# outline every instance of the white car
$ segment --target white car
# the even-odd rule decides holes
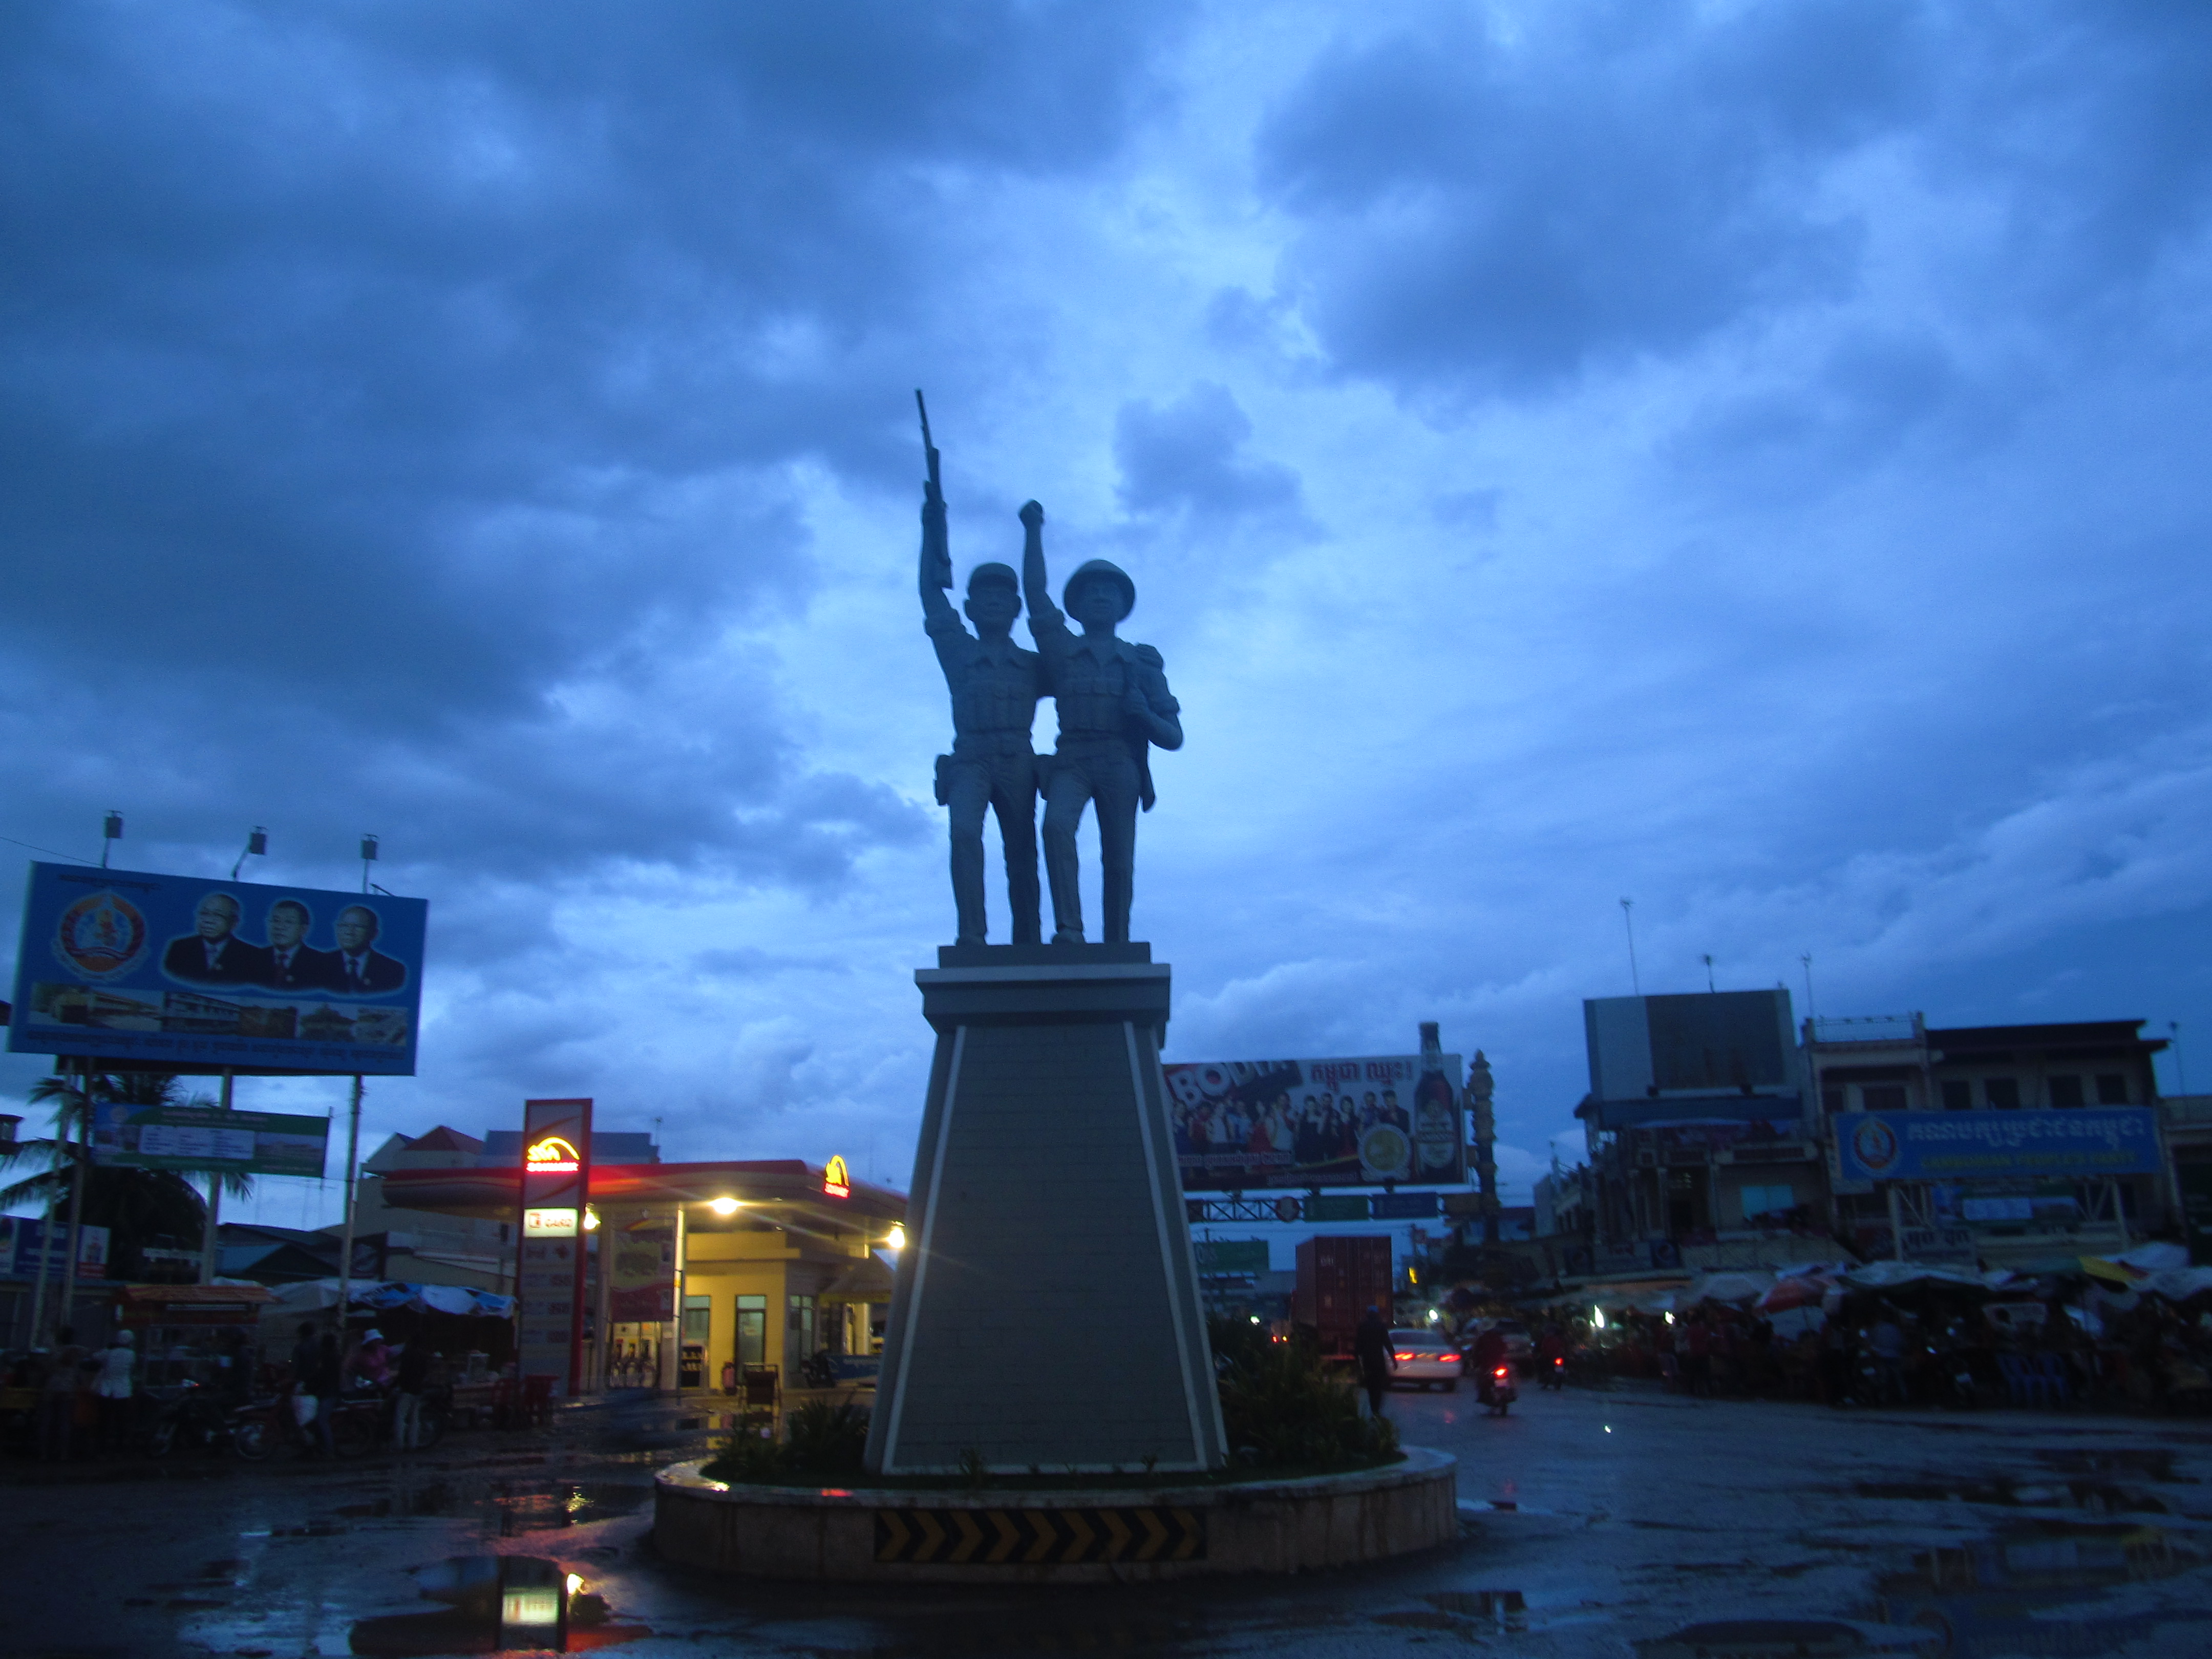
[[[1439,1382],[1447,1392],[1455,1391],[1462,1369],[1462,1351],[1438,1333],[1417,1328],[1395,1328],[1390,1332],[1391,1349],[1396,1364],[1392,1376],[1393,1384],[1417,1384],[1425,1389]]]

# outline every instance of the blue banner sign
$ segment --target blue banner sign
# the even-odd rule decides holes
[[[31,865],[9,1036],[9,1050],[208,1072],[227,1066],[258,1073],[413,1075],[428,903],[414,899],[36,863]]]
[[[2035,1176],[2083,1177],[2153,1174],[2160,1168],[2154,1114],[2148,1108],[1850,1113],[1833,1118],[1840,1174],[1846,1179],[1933,1181]]]

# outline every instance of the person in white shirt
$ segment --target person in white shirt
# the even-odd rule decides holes
[[[93,1390],[98,1401],[100,1436],[104,1451],[112,1452],[121,1449],[131,1425],[137,1356],[134,1334],[127,1329],[117,1332],[109,1347],[102,1353]]]

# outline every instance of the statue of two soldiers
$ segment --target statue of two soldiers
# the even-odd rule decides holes
[[[1147,754],[1151,744],[1173,750],[1183,742],[1178,712],[1156,649],[1119,639],[1115,629],[1135,605],[1134,582],[1114,563],[1093,559],[1074,571],[1062,593],[1065,614],[1050,599],[1042,539],[1043,509],[1033,501],[1019,509],[1025,542],[1021,576],[1003,562],[983,562],[969,574],[964,611],[975,629],[971,635],[944,593],[953,583],[944,497],[933,475],[924,494],[920,588],[926,623],[951,693],[956,736],[951,754],[937,757],[936,799],[950,810],[951,870],[961,945],[985,942],[982,833],[986,808],[996,812],[1004,845],[1014,943],[1037,943],[1041,934],[1035,805],[1040,790],[1045,799],[1043,843],[1057,943],[1084,940],[1075,836],[1086,804],[1097,807],[1103,878],[1103,939],[1125,943],[1129,938],[1136,814],[1155,804]],[[1034,755],[1030,733],[1037,698],[1053,696],[1059,714],[1059,740],[1051,756]],[[1036,651],[1014,644],[1011,627],[1025,604]]]

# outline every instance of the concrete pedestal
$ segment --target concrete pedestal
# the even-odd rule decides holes
[[[1192,1471],[1218,1466],[1224,1443],[1157,1052],[1169,1011],[1170,969],[1140,945],[946,947],[938,967],[915,975],[937,1041],[868,1450],[868,1468],[882,1474],[956,1474],[974,1459],[1006,1472]]]

